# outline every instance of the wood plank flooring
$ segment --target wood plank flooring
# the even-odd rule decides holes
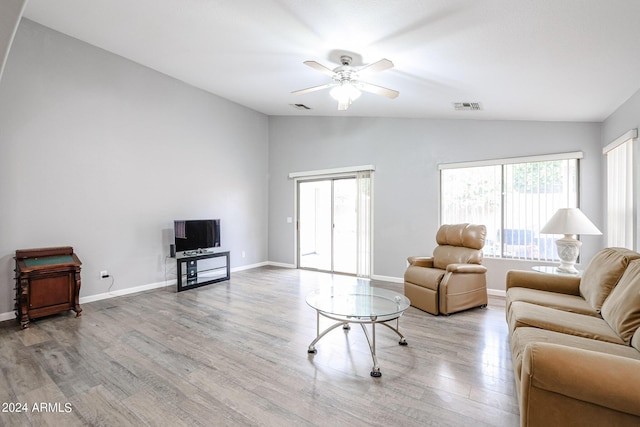
[[[30,329],[21,330],[15,321],[0,322],[0,403],[27,403],[27,412],[0,412],[0,426],[210,426],[214,425],[307,426],[519,426],[519,416],[504,314],[504,299],[490,298],[488,309],[475,309],[449,316],[433,316],[411,307],[400,320],[400,328],[409,345],[400,347],[397,335],[387,328],[377,327],[377,356],[383,377],[371,378],[372,359],[362,329],[355,325],[348,333],[338,327],[318,342],[316,355],[309,355],[306,348],[316,335],[316,312],[305,303],[306,294],[320,287],[354,285],[356,278],[292,269],[264,267],[231,274],[231,280],[179,293],[171,287],[85,304],[80,319],[71,312],[32,321]],[[402,284],[374,281],[370,284],[402,291]],[[48,404],[44,411],[33,411],[42,403]],[[324,318],[321,327],[332,323]]]

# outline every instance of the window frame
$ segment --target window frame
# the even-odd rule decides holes
[[[438,164],[439,179],[438,194],[439,206],[439,223],[442,224],[444,206],[442,198],[443,196],[443,183],[442,172],[446,170],[488,166],[491,167],[499,166],[501,169],[502,181],[500,182],[501,202],[499,223],[500,221],[499,230],[501,234],[505,232],[505,207],[504,203],[505,195],[505,185],[504,176],[505,166],[516,164],[555,161],[572,160],[576,161],[575,175],[575,208],[580,206],[580,161],[585,156],[582,151],[539,155],[507,158],[490,159],[475,161],[448,163]],[[489,258],[510,260],[515,259],[527,261],[553,261],[549,259],[544,259],[534,256],[509,256],[504,253],[504,244],[501,244],[497,254],[485,254]],[[561,207],[574,207],[574,206],[558,206]],[[549,238],[554,237],[549,234]]]

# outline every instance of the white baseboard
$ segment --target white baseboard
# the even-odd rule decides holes
[[[135,287],[117,290],[110,292],[81,297],[79,301],[82,304],[136,293],[159,288],[176,285],[176,280],[165,281],[148,284]],[[230,272],[236,272],[261,267],[266,265],[287,268],[296,268],[294,264],[281,263],[268,261],[259,263],[232,268]],[[372,279],[396,283],[404,283],[404,279],[399,277],[376,275],[372,275]],[[491,289],[487,289],[488,295],[505,298],[506,294],[506,290]],[[0,313],[0,321],[5,321],[15,319],[15,312]]]
[[[376,275],[375,274],[370,277],[374,280],[377,280],[390,282],[397,283],[404,283],[404,279],[399,277]]]
[[[172,285],[175,286],[177,282],[174,280],[158,282],[140,286],[112,291],[88,296],[80,297],[78,302],[81,304],[117,297],[135,293],[159,288]],[[15,312],[8,312],[6,313],[0,313],[0,321],[4,321],[14,319],[16,319]]]
[[[282,263],[270,261],[266,263],[268,264],[266,265],[272,266],[286,268],[296,268],[296,266],[294,264]]]
[[[176,280],[170,280],[168,281],[164,281],[128,288],[116,290],[109,292],[80,297],[79,302],[81,304],[93,302],[102,300],[136,293],[169,286],[176,286]],[[236,267],[230,270],[232,273],[245,270],[261,267],[270,264],[267,262],[260,263]],[[12,320],[16,318],[15,312],[0,313],[0,321]]]
[[[243,266],[235,267],[230,270],[232,273],[235,272],[247,270],[264,266],[269,265],[271,265],[267,262],[259,262],[261,263],[252,264]]]
[[[3,321],[12,320],[16,318],[15,313],[16,312],[8,312],[4,313],[0,313],[0,321]]]
[[[135,293],[169,286],[177,286],[177,280],[168,280],[170,281],[165,281],[153,283],[136,287],[117,290],[107,293],[98,294],[80,298],[80,303],[86,303]],[[230,273],[257,268],[268,264],[265,262],[260,263],[236,267],[230,269]]]
[[[487,291],[488,295],[504,298],[506,298],[506,292],[505,290],[491,289],[488,288]]]
[[[176,280],[168,280],[170,281],[165,281],[148,284],[135,287],[116,290],[110,292],[97,294],[83,297],[79,299],[80,304],[92,302],[131,294],[164,287],[172,285],[176,286]]]

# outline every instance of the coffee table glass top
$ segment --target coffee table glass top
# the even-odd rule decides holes
[[[410,305],[409,299],[400,293],[386,289],[366,286],[367,287],[350,287],[343,289],[332,288],[325,290],[317,290],[309,294],[306,299],[307,304],[320,312],[332,315],[353,318],[370,318],[374,317],[381,318],[392,318],[401,315]]]

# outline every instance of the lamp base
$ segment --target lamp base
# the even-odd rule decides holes
[[[562,266],[562,264],[558,266],[557,265],[556,269],[559,273],[560,272],[567,274],[576,274],[576,275],[580,272],[574,267],[576,266]]]
[[[576,239],[571,235],[565,235],[563,238],[556,240],[556,243],[558,255],[561,261],[559,266],[556,267],[557,271],[570,274],[578,274],[578,271],[575,267],[575,263],[579,255],[580,249],[582,242]]]

